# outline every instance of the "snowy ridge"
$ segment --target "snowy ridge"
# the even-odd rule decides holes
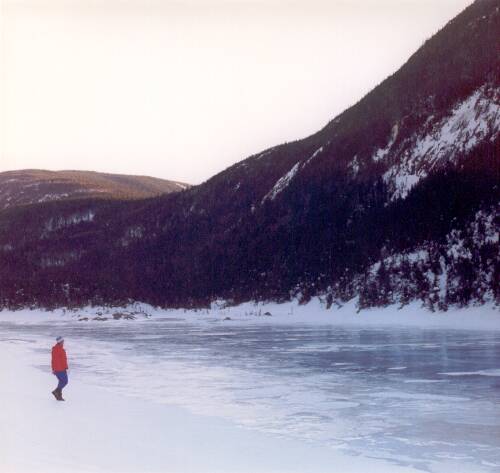
[[[432,122],[434,117],[430,117],[423,133],[417,133],[396,147],[395,154],[400,156],[399,162],[391,166],[385,173],[383,177],[392,190],[391,200],[406,197],[411,188],[432,171],[449,162],[454,163],[457,155],[471,150],[479,143],[486,139],[493,141],[498,135],[500,131],[500,89],[494,89],[485,85],[476,90],[467,98],[452,109],[450,115]],[[380,160],[387,158],[397,136],[397,127],[395,135],[393,127],[393,137],[385,149],[377,152],[373,159]]]

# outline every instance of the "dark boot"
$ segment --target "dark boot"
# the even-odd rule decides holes
[[[58,390],[56,387],[56,389],[52,391],[52,393],[57,401],[58,399],[59,401],[59,397],[60,395]]]
[[[62,396],[62,390],[59,389],[58,392],[59,398],[58,396],[58,401],[65,401],[65,400]]]

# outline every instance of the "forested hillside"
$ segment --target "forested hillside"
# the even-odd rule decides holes
[[[500,1],[477,0],[423,45],[397,72],[315,134],[300,141],[278,145],[239,162],[199,186],[155,198],[134,201],[82,199],[12,208],[0,212],[0,305],[12,307],[28,305],[53,306],[116,303],[138,300],[164,306],[201,306],[219,298],[235,303],[247,300],[285,300],[295,296],[304,301],[321,293],[332,305],[359,296],[360,307],[420,301],[433,310],[500,299],[499,211],[500,193],[500,59],[496,45],[500,36]]]

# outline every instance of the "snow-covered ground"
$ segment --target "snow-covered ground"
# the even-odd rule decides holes
[[[317,300],[306,306],[291,304],[246,305],[235,308],[214,307],[207,312],[161,311],[143,305],[120,309],[87,309],[83,311],[41,311],[0,312],[0,472],[31,472],[255,472],[436,472],[489,473],[500,470],[500,317],[495,307],[481,307],[432,315],[413,305],[399,311],[390,309],[355,312],[350,304],[338,311],[326,311]],[[65,403],[58,403],[50,396],[56,380],[50,373],[50,348],[56,335],[64,334],[71,368]],[[112,317],[117,314],[135,314],[136,320]]]
[[[283,303],[270,302],[262,303],[249,302],[234,306],[229,305],[224,301],[215,301],[209,309],[190,310],[186,309],[159,309],[143,303],[135,303],[125,307],[88,307],[77,309],[59,309],[51,311],[25,309],[16,311],[0,311],[0,321],[14,321],[18,323],[46,320],[61,321],[78,320],[84,322],[93,322],[97,318],[99,322],[116,321],[113,316],[118,313],[123,316],[132,315],[134,319],[149,318],[153,320],[179,318],[190,323],[225,322],[233,324],[265,324],[269,325],[290,324],[358,326],[392,326],[430,328],[442,328],[476,330],[500,330],[500,307],[492,303],[488,304],[463,308],[450,308],[447,312],[439,311],[432,312],[424,309],[421,302],[414,302],[402,307],[397,304],[389,307],[373,308],[358,311],[356,298],[342,305],[333,305],[328,309],[323,297],[316,297],[306,304],[301,304],[296,300]],[[119,322],[126,322],[122,317]]]

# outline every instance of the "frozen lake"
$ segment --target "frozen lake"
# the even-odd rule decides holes
[[[163,318],[129,322],[103,322],[49,321],[21,324],[0,321],[0,341],[29,342],[33,355],[33,365],[49,371],[49,351],[55,335],[64,334],[70,363],[70,378],[77,377],[87,383],[156,402],[183,406],[198,414],[218,416],[255,430],[331,447],[353,455],[387,459],[395,463],[433,472],[457,471],[478,472],[500,471],[500,332],[405,328],[322,326],[217,322],[192,323],[177,319]]]

